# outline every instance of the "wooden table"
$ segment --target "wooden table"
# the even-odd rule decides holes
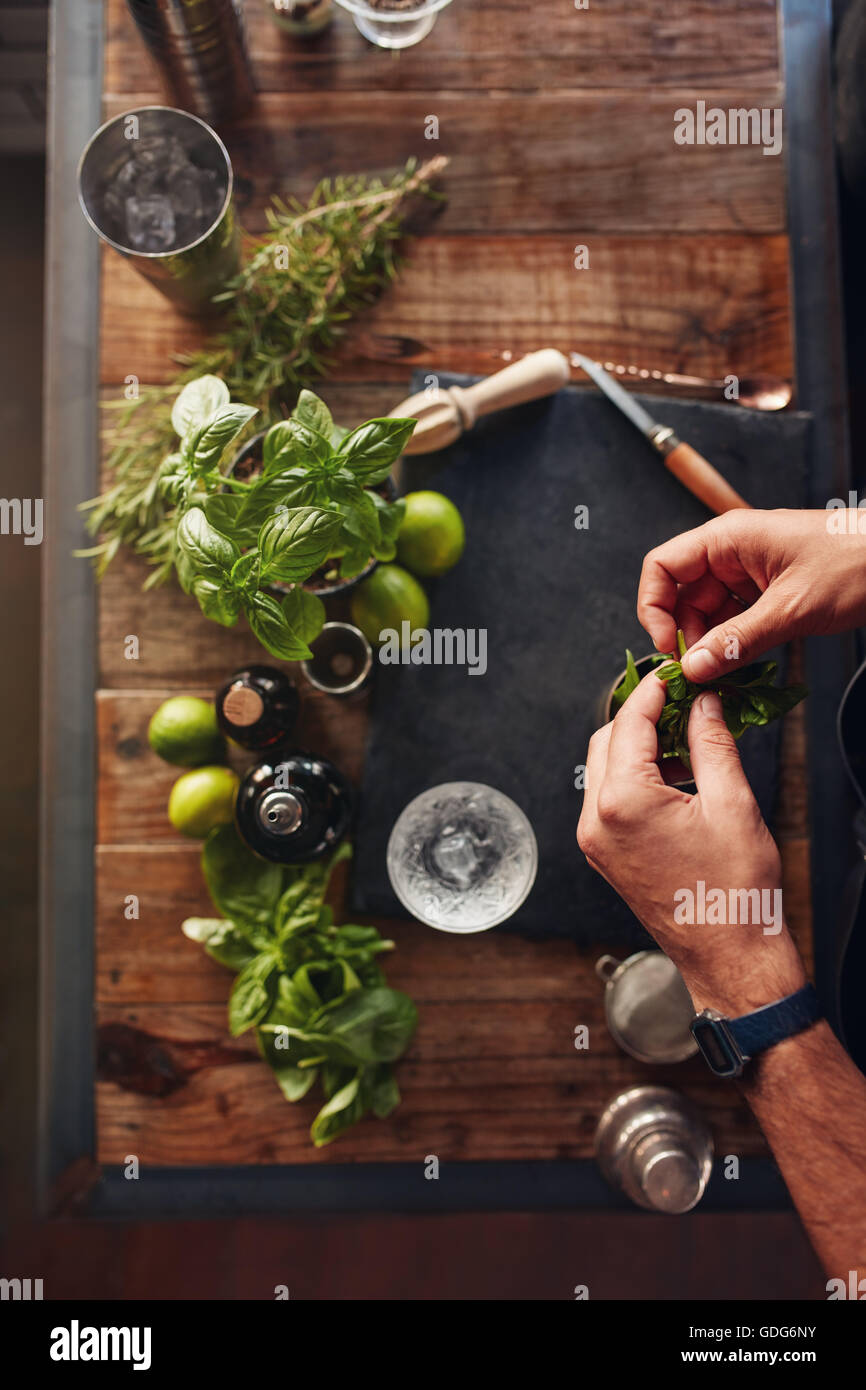
[[[700,97],[726,108],[783,105],[776,0],[607,0],[579,12],[569,0],[454,0],[422,45],[396,56],[369,47],[342,10],[328,34],[309,44],[280,37],[257,3],[247,3],[249,38],[261,95],[256,112],[223,133],[235,164],[244,226],[258,232],[269,195],[288,190],[302,197],[322,175],[400,165],[407,157],[447,153],[446,205],[432,232],[411,246],[409,265],[364,323],[378,331],[410,334],[435,345],[447,370],[450,348],[578,348],[599,358],[718,377],[734,372],[794,373],[784,163],[754,147],[680,147],[673,141],[673,112]],[[149,752],[146,723],[161,700],[180,691],[209,695],[228,672],[261,652],[245,630],[219,630],[173,588],[142,595],[143,568],[125,558],[113,564],[99,594],[96,1021],[100,1053],[97,1159],[113,1166],[135,1153],[143,1166],[403,1163],[522,1160],[587,1158],[600,1109],[624,1086],[653,1079],[681,1086],[709,1114],[720,1154],[760,1155],[764,1142],[735,1089],[710,1078],[699,1060],[678,1068],[647,1069],[619,1052],[605,1029],[594,951],[492,932],[458,943],[407,921],[386,924],[399,946],[389,962],[389,980],[419,1003],[420,1031],[398,1073],[404,1102],[388,1121],[367,1120],[331,1147],[316,1152],[306,1135],[316,1104],[286,1105],[248,1037],[232,1041],[225,1026],[229,976],[179,932],[185,915],[210,912],[195,846],[175,835],[164,814],[174,771]],[[106,253],[102,270],[101,380],[104,396],[115,397],[130,372],[146,383],[171,378],[173,354],[200,342],[200,334],[119,258]],[[809,860],[801,720],[787,721],[780,820],[788,914],[802,950],[810,956]],[[121,0],[108,0],[104,115],[153,101],[159,88]],[[344,423],[387,411],[405,392],[407,372],[345,355],[322,393]],[[331,702],[303,687],[302,742],[333,757],[356,779],[362,766],[366,711]],[[574,1028],[589,1024],[590,1051],[575,1051]],[[439,117],[439,142],[424,141],[425,118]],[[573,268],[577,244],[589,247],[590,269]],[[124,659],[126,635],[139,637],[140,659]],[[139,920],[123,917],[128,894],[140,899]]]

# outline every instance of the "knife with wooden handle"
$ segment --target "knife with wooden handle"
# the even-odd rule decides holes
[[[639,430],[662,457],[665,465],[674,476],[715,514],[721,514],[729,510],[751,507],[709,462],[689,445],[681,441],[671,428],[658,424],[638,402],[597,362],[579,353],[572,353],[571,358],[598,386],[602,391]]]

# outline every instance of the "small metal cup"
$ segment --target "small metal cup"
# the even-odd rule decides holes
[[[621,1191],[640,1207],[672,1214],[681,1214],[692,1209],[702,1197],[711,1173],[714,1148],[711,1134],[702,1116],[684,1097],[668,1087],[644,1086],[633,1088],[617,1096],[604,1111],[596,1131],[595,1152],[602,1174],[612,1187]]]
[[[650,950],[637,953],[621,961],[607,954],[596,962],[596,973],[605,983],[604,1005],[607,1024],[614,1039],[623,1050],[640,1062],[660,1064],[680,1062],[694,1055],[699,1050],[689,1028],[696,1013],[684,982],[673,962],[660,951]]]
[[[331,695],[345,697],[360,691],[369,681],[373,665],[372,647],[358,627],[344,622],[329,622],[324,625],[319,635],[311,645],[313,657],[302,662],[302,669],[309,682],[317,689]]]
[[[219,312],[211,300],[240,269],[240,231],[233,204],[233,171],[228,152],[218,135],[200,118],[170,107],[150,106],[120,114],[96,130],[82,153],[78,169],[79,200],[85,217],[101,239],[120,253],[184,314],[198,316]],[[188,243],[166,251],[143,252],[126,243],[124,229],[106,201],[106,192],[134,149],[135,140],[155,136],[178,138],[193,165],[216,173],[222,198],[217,215]]]

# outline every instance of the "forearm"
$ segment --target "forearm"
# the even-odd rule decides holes
[[[747,1067],[741,1087],[767,1139],[807,1232],[829,1276],[848,1282],[852,1269],[859,1279],[866,1277],[866,1082],[825,1021],[774,1047]]]
[[[747,1065],[740,1086],[770,1145],[799,1214],[828,1275],[848,1283],[850,1271],[856,1271],[858,1279],[866,1277],[866,1082],[825,1021],[769,1049]],[[740,1016],[796,991],[806,982],[806,973],[787,928],[777,937],[720,958],[718,949],[700,961],[680,964],[696,1010],[713,1007],[729,1018]]]

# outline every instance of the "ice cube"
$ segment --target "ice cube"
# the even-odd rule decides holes
[[[188,217],[195,219],[201,218],[202,214],[199,183],[196,175],[198,171],[193,172],[191,167],[171,171],[165,181],[165,194],[170,201],[176,218]]]
[[[125,204],[127,237],[129,245],[137,251],[152,253],[167,250],[174,244],[176,235],[174,212],[170,201],[164,196],[128,197]]]

